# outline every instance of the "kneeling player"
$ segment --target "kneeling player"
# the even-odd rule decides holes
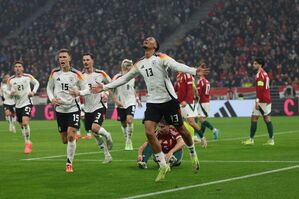
[[[183,148],[185,144],[181,136],[175,128],[170,127],[170,125],[168,125],[164,119],[162,119],[159,124],[156,132],[156,136],[162,148],[162,150],[165,155],[166,161],[171,167],[174,166],[179,166],[181,163],[182,158],[183,154]],[[147,141],[139,148],[138,153],[138,161],[137,163],[140,168],[145,169],[147,168],[147,162],[150,156],[153,155],[153,151],[151,146]],[[154,161],[157,162],[154,155],[153,157]]]

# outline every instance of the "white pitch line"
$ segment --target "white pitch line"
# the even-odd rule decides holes
[[[47,159],[57,158],[61,157],[65,157],[66,155],[65,153],[64,155],[48,156],[41,157],[31,158],[22,159],[20,160],[30,161],[34,160]],[[98,151],[94,152],[91,152],[77,153],[76,152],[75,157],[77,156],[86,155],[94,154],[103,153],[102,151]],[[122,149],[118,149],[120,150],[111,150],[110,153],[112,152],[116,152],[125,151]],[[136,149],[135,147],[134,150]]]
[[[227,141],[231,141],[243,139],[248,139],[248,135],[247,137],[241,137],[231,138],[227,138],[221,139],[221,138],[218,140],[210,140],[207,142],[214,142]],[[290,131],[286,131],[276,132],[275,131],[274,136],[278,135],[289,134],[298,133],[299,131],[299,130],[294,130]],[[268,137],[268,134],[264,134],[260,135],[255,135],[255,139],[257,137]]]
[[[47,130],[49,129],[50,130],[57,130],[57,134],[58,132],[58,127],[46,127],[40,128],[34,127],[30,127],[31,129],[31,131]],[[9,132],[10,133],[8,129],[8,127],[5,131],[5,129],[0,129],[0,132]],[[103,127],[113,127],[116,125],[108,124],[110,125],[106,125]]]
[[[298,161],[294,160],[285,160],[287,161],[279,160],[200,160],[200,163],[292,163],[297,164],[299,163],[299,159]],[[103,161],[103,159],[76,159],[76,162],[99,162]],[[63,161],[66,159],[39,159],[37,161]],[[117,162],[135,162],[137,161],[133,159],[129,160],[125,160],[117,159],[112,161]],[[185,160],[182,162],[191,162],[191,160]],[[26,161],[29,161],[27,158]],[[33,160],[35,161],[37,160]]]
[[[278,169],[271,170],[263,172],[255,173],[247,175],[236,177],[220,180],[208,182],[206,183],[191,185],[173,189],[169,189],[162,191],[155,192],[144,194],[143,194],[132,196],[121,198],[122,199],[131,199],[142,198],[147,197],[154,196],[166,193],[174,192],[200,187],[217,184],[228,182],[245,179],[255,177],[273,173],[276,173],[289,170],[295,169],[299,168],[299,165],[295,165],[295,166],[286,167]]]
[[[33,158],[21,159],[24,160],[32,160],[47,159],[63,157],[65,157],[65,155],[58,155],[54,156],[49,156]],[[229,138],[217,140],[211,140],[208,142],[215,142],[230,141],[244,139],[249,138],[247,137],[239,137],[235,138]],[[294,130],[296,131],[284,131],[275,133],[275,135],[277,135],[290,134],[299,132],[299,130]],[[87,152],[85,153],[77,153],[75,156],[87,155],[92,154],[103,153],[101,152]],[[263,137],[267,136],[266,134],[264,135],[258,135],[254,137]],[[113,150],[110,152],[116,152],[123,151],[125,150]],[[134,148],[134,150],[136,149],[138,148]]]

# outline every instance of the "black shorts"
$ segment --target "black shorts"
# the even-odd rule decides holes
[[[142,121],[153,121],[158,123],[164,115],[164,117],[165,119],[168,124],[176,126],[181,126],[183,125],[183,121],[180,109],[180,105],[178,101],[176,100],[172,100],[164,103],[155,104],[157,103],[147,103],[146,106],[146,110],[144,114],[144,120]]]
[[[131,115],[134,116],[136,108],[136,107],[137,106],[133,105],[125,109],[123,108],[117,108],[117,114],[118,112],[117,120],[120,121],[126,121],[126,119],[127,115]]]
[[[57,123],[58,125],[58,130],[60,133],[65,132],[67,132],[68,127],[72,127],[78,129],[80,128],[80,111],[75,111],[77,112],[68,113],[64,113],[56,112]]]
[[[32,105],[29,105],[25,106],[21,108],[16,108],[16,112],[17,120],[19,123],[22,123],[22,119],[25,115],[26,116],[30,118],[31,117]]]
[[[15,107],[15,105],[11,105],[3,104],[4,111],[8,110],[12,113],[15,113],[16,112]]]
[[[85,112],[85,118],[84,122],[85,126],[85,130],[87,131],[91,130],[92,124],[95,123],[101,126],[102,126],[104,120],[106,115],[106,108],[101,108],[91,113],[89,113]]]

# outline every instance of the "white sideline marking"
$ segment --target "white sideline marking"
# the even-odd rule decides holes
[[[45,127],[41,128],[35,127],[30,127],[32,132],[33,129],[34,131],[43,130],[49,130],[47,129],[52,130],[56,130],[58,134],[58,127],[56,126],[54,127]],[[7,132],[12,133],[10,132],[9,132],[8,128],[8,126],[6,130],[4,129],[0,129],[0,132]],[[116,125],[112,124],[107,125],[107,124],[103,127],[112,127]],[[81,133],[84,134],[86,133]]]
[[[147,197],[154,196],[166,193],[174,192],[200,187],[217,184],[228,182],[245,179],[254,177],[259,176],[265,175],[267,174],[276,173],[293,169],[299,168],[299,165],[295,165],[295,166],[286,167],[278,169],[271,170],[263,172],[255,173],[247,175],[236,177],[220,180],[208,182],[206,183],[191,185],[173,189],[169,189],[162,191],[155,192],[144,194],[143,194],[132,196],[121,198],[122,199],[131,199],[142,198]]]
[[[23,160],[29,161],[33,160],[48,159],[63,157],[67,156],[66,155],[65,153],[64,155],[48,156],[40,157],[32,158],[20,159]],[[96,152],[91,152],[77,153],[76,152],[75,157],[77,156],[84,155],[88,155],[93,154],[104,153],[101,151],[94,151]],[[124,149],[121,149],[117,150],[111,150],[110,153],[113,152],[125,151]],[[136,149],[138,148],[134,148],[134,150]]]
[[[200,160],[200,163],[292,163],[297,164],[299,163],[299,159],[298,161],[294,160],[255,160]],[[76,159],[76,162],[99,162],[103,161],[103,159]],[[50,158],[48,159],[33,159],[34,160],[45,161],[62,161],[66,159],[58,159]],[[136,162],[136,160],[135,159],[125,160],[117,159],[112,161],[117,162]],[[183,162],[191,162],[191,160],[183,160]],[[32,159],[22,159],[27,161],[31,161],[33,160]]]
[[[23,159],[21,160],[31,160],[48,159],[61,157],[65,157],[65,154],[63,155],[49,156],[33,158]],[[208,142],[213,142],[230,141],[244,139],[245,139],[249,137],[239,137],[235,138],[229,138],[217,140],[211,140]],[[290,134],[299,132],[299,130],[295,130],[293,131],[284,131],[275,133],[275,135]],[[78,153],[74,156],[84,155],[87,155],[92,154],[103,153],[101,152],[88,152],[84,153]],[[264,134],[266,135],[258,135],[254,137],[264,137],[269,135]],[[112,152],[125,151],[120,149],[118,150],[113,150],[109,152]],[[134,148],[135,151],[138,148]]]
[[[217,140],[208,140],[208,142],[217,142],[226,141],[230,141],[243,139],[247,139],[250,137],[246,136],[248,137],[241,137],[231,138],[227,138],[221,139],[221,138]],[[279,135],[287,134],[291,134],[299,132],[299,130],[294,130],[290,131],[284,131],[278,132],[276,133],[275,131],[274,136]],[[263,134],[261,135],[255,135],[255,139],[257,137],[265,137],[269,135],[267,134]],[[221,134],[220,135],[221,137]]]

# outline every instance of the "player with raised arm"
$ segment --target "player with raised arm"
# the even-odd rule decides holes
[[[58,128],[63,144],[67,144],[67,153],[66,172],[73,172],[72,165],[75,153],[76,147],[76,129],[80,128],[80,108],[78,104],[77,99],[70,94],[70,89],[77,87],[81,89],[80,93],[84,94],[89,92],[89,89],[83,76],[81,72],[71,67],[71,55],[68,49],[61,49],[58,53],[58,57],[59,67],[52,70],[48,81],[47,88],[47,92],[49,99],[54,106],[57,120]]]
[[[7,82],[10,76],[7,73],[5,76],[4,74],[3,80],[1,84],[1,92],[3,103],[5,117],[9,124],[9,131],[15,133],[16,133],[16,120],[15,105],[15,101],[14,97],[10,96],[10,92],[8,88]]]
[[[136,94],[134,86],[135,86],[135,79],[133,78],[127,83],[114,89],[113,99],[117,107],[117,111],[118,117],[116,118],[120,121],[121,125],[121,128],[126,140],[125,143],[125,150],[133,150],[132,140],[133,130],[133,122],[136,105],[136,101],[137,102],[139,106],[142,106],[139,98]],[[121,64],[121,72],[117,74],[113,77],[113,81],[119,78],[129,72],[129,70],[133,67],[133,63],[132,60],[124,59]]]
[[[200,75],[200,79],[197,82],[197,88],[199,100],[198,98],[198,107],[197,105],[199,118],[201,124],[201,128],[198,134],[198,135],[202,142],[204,147],[206,148],[207,146],[207,142],[205,136],[204,138],[204,134],[206,127],[210,129],[213,133],[214,135],[214,139],[218,139],[219,135],[219,130],[213,126],[210,122],[207,121],[208,114],[210,109],[210,83],[205,77],[205,75]]]
[[[107,85],[99,84],[91,90],[94,92],[99,92],[115,88],[128,82],[133,78],[139,75],[142,75],[146,83],[148,95],[147,96],[147,105],[144,117],[144,125],[147,138],[152,147],[156,159],[159,163],[160,169],[155,181],[162,181],[165,177],[166,173],[170,171],[170,167],[166,163],[165,156],[155,135],[155,130],[159,121],[164,116],[165,120],[176,128],[183,138],[189,151],[192,161],[194,172],[198,172],[199,168],[199,163],[192,138],[184,125],[180,111],[180,107],[172,84],[167,72],[168,68],[175,70],[195,75],[196,73],[201,74],[209,71],[205,69],[199,68],[191,68],[183,64],[177,62],[173,59],[165,54],[157,52],[159,48],[159,44],[156,39],[152,37],[149,37],[144,40],[143,45],[145,52],[145,56],[135,63],[134,67],[125,75]]]
[[[33,106],[31,98],[35,95],[39,87],[39,83],[31,74],[24,73],[24,69],[23,62],[17,60],[14,64],[14,68],[15,74],[9,78],[7,83],[11,98],[14,97],[15,101],[16,112],[17,120],[21,126],[22,132],[25,142],[25,146],[24,153],[29,155],[32,151],[32,143],[30,139],[30,126],[29,126],[31,114],[32,106]],[[34,86],[32,91],[30,85],[30,83]]]
[[[96,140],[99,147],[103,151],[105,158],[103,163],[109,163],[112,161],[112,157],[109,151],[112,147],[112,138],[110,133],[105,130],[102,126],[105,118],[106,112],[106,108],[105,104],[108,100],[108,92],[99,93],[95,94],[89,92],[85,95],[83,95],[84,99],[84,106],[85,118],[84,123],[86,132],[91,130]],[[89,53],[85,53],[83,56],[83,60],[84,70],[83,75],[86,81],[90,88],[98,82],[108,83],[112,81],[110,78],[103,70],[99,70],[94,68],[94,58],[93,54]],[[81,91],[73,89],[69,92],[75,96],[79,96]],[[106,139],[102,140],[102,135]]]
[[[270,88],[269,83],[270,85],[270,80],[268,75],[263,68],[265,64],[265,63],[264,59],[260,58],[256,58],[253,63],[253,67],[256,71],[257,69],[256,80],[256,102],[252,113],[251,120],[250,137],[249,139],[242,142],[243,144],[248,145],[253,145],[254,143],[254,137],[256,132],[257,126],[257,122],[259,118],[259,116],[263,116],[264,121],[267,127],[269,138],[267,142],[263,145],[269,145],[273,146],[275,144],[274,142],[274,138],[273,127],[270,116],[272,103],[271,101]]]

